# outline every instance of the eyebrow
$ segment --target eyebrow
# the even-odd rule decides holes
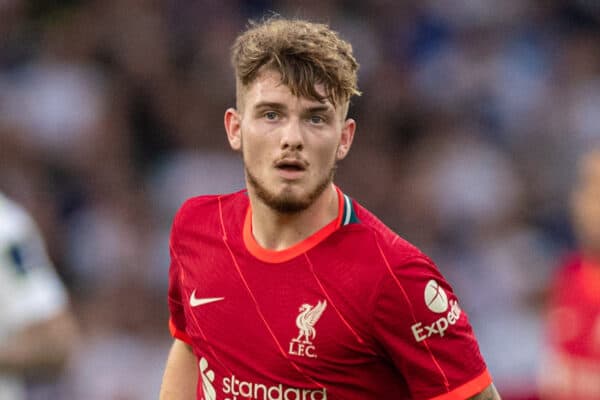
[[[256,110],[270,109],[279,111],[282,110],[286,110],[287,106],[281,103],[275,102],[268,102],[264,101],[256,104],[252,107]],[[332,106],[328,104],[318,105],[309,107],[303,111],[306,113],[325,112],[335,112],[335,110]]]
[[[283,110],[287,108],[284,104],[275,102],[260,102],[256,104],[252,107],[256,110],[268,109],[279,110]]]
[[[310,113],[321,112],[333,112],[335,111],[334,108],[328,105],[320,105],[322,106],[317,106],[309,107],[306,111]]]

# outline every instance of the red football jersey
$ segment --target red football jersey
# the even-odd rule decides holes
[[[579,399],[600,400],[600,265],[594,265],[579,256],[573,256],[559,269],[552,288],[548,311],[547,335],[549,340],[547,358],[544,362],[541,374],[541,390],[544,399],[563,400]]]
[[[250,205],[246,192],[217,196],[202,196],[187,201],[176,216],[172,230],[169,298],[171,334],[190,345],[198,359],[199,377],[197,398],[207,400],[236,400],[411,399],[462,400],[479,392],[492,383],[471,327],[451,288],[431,261],[416,248],[391,231],[370,213],[338,190],[340,210],[337,218],[306,240],[283,251],[273,251],[262,248],[253,237]]]

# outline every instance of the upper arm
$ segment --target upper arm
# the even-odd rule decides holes
[[[469,398],[469,400],[501,400],[501,398],[495,387],[493,383],[492,383],[481,392],[478,394],[474,396]]]
[[[196,389],[198,378],[198,373],[197,360],[189,345],[179,339],[175,339],[170,351],[164,373],[160,393],[160,400],[192,400],[196,398]]]
[[[432,262],[422,257],[416,257],[409,260],[396,263],[390,262],[389,276],[385,277],[379,285],[373,313],[375,334],[401,375],[405,378],[414,396],[421,398],[468,398],[490,386],[492,379],[482,357],[475,337],[467,316],[460,306],[456,295]]]

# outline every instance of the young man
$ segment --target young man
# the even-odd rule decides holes
[[[242,154],[248,191],[224,195],[196,197],[186,202],[175,218],[172,232],[169,301],[171,316],[170,325],[175,341],[168,359],[160,396],[161,400],[185,399],[223,400],[420,399],[499,399],[467,319],[452,290],[433,264],[423,253],[396,235],[332,183],[336,163],[349,153],[357,124],[346,116],[351,96],[359,94],[356,84],[357,65],[350,46],[324,25],[295,20],[273,19],[252,26],[235,41],[232,58],[237,81],[237,108],[225,111],[225,126],[231,147]]]
[[[67,293],[55,271],[45,249],[44,243],[35,223],[24,209],[0,193],[0,400],[25,400],[26,396],[24,377],[31,374],[57,375],[73,347],[77,332],[73,316],[68,306]]]
[[[545,400],[600,399],[600,150],[596,149],[585,155],[582,159],[579,171],[579,177],[572,195],[572,219],[579,245],[579,252],[569,257],[558,271],[550,291],[550,300],[548,306],[548,319],[547,334],[549,341],[545,360],[540,375],[541,397]]]

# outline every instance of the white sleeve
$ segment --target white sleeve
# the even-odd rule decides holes
[[[19,207],[12,203],[8,204],[5,199],[0,201],[0,337],[10,334],[33,323],[42,321],[51,318],[63,310],[67,303],[67,296],[66,291],[53,266],[47,254],[45,245],[35,224],[29,216]]]

